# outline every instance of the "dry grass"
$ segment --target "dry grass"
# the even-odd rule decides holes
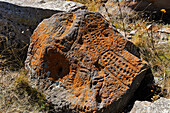
[[[153,13],[149,13],[149,15],[144,18],[144,16],[146,13],[144,10],[140,12],[135,11],[131,9],[126,6],[126,2],[118,2],[113,5],[117,4],[117,7],[112,7],[114,8],[118,8],[116,14],[111,14],[107,11],[107,16],[109,17],[109,21],[120,31],[126,36],[132,31],[136,31],[131,40],[134,44],[140,48],[141,52],[142,58],[148,62],[152,70],[152,72],[154,76],[159,78],[160,82],[158,83],[164,90],[164,88],[168,90],[167,92],[169,92],[166,94],[170,94],[170,68],[169,63],[170,65],[170,34],[167,34],[167,39],[168,37],[169,41],[165,41],[167,42],[161,40],[160,32],[157,32],[157,29],[168,28],[170,28],[170,24],[165,24],[162,20],[164,17],[164,13],[166,13],[166,11],[162,10],[162,15],[160,15],[160,19],[156,21],[151,18],[154,16]],[[88,8],[89,10],[94,11],[98,11],[99,8],[101,4],[100,0],[69,0],[85,4]],[[170,95],[167,95],[168,98],[170,98]],[[154,26],[149,28],[148,29],[149,26]],[[162,43],[164,44],[159,44]]]
[[[162,15],[160,15],[160,19],[156,21],[151,18],[154,16],[152,13],[148,13],[150,14],[144,18],[144,16],[146,13],[144,10],[140,12],[135,11],[131,9],[126,6],[124,6],[126,2],[119,2],[121,3],[116,3],[119,9],[118,8],[115,16],[115,14],[111,14],[107,11],[107,16],[109,17],[109,21],[112,22],[115,27],[121,31],[126,37],[132,31],[136,30],[135,35],[133,35],[131,40],[134,44],[140,48],[142,57],[144,59],[148,62],[152,70],[153,75],[158,78],[159,78],[159,83],[158,83],[162,88],[167,90],[167,94],[170,94],[170,65],[169,67],[170,62],[170,34],[167,34],[167,39],[168,37],[169,41],[164,42],[166,41],[161,40],[160,32],[157,32],[157,29],[168,28],[170,28],[170,24],[165,24],[162,20],[164,17],[164,13],[166,13],[166,11],[162,10]],[[98,11],[99,8],[101,4],[100,0],[70,0],[72,1],[79,2],[86,5],[90,11]],[[168,98],[170,98],[170,95],[167,95]],[[154,26],[149,28],[148,29],[149,26]],[[115,8],[117,7],[112,7]],[[162,43],[164,44],[159,44]]]
[[[168,41],[166,40],[162,40],[161,37],[161,33],[157,31],[158,29],[169,28],[170,28],[170,25],[168,24],[164,24],[164,22],[162,20],[164,12],[162,12],[162,16],[160,16],[160,20],[158,21],[152,20],[152,12],[147,18],[145,17],[144,19],[143,15],[145,14],[145,11],[137,12],[133,10],[128,10],[128,7],[119,7],[121,10],[117,16],[111,17],[110,18],[110,20],[116,28],[123,32],[123,33],[126,37],[132,31],[136,31],[135,33],[130,40],[137,46],[140,48],[142,58],[148,62],[152,70],[154,77],[158,77],[160,80],[158,84],[163,88],[161,89],[165,89],[167,90],[167,94],[170,94],[170,65],[169,67],[170,61],[170,34],[166,34]],[[170,98],[170,95],[166,95],[166,97]],[[108,14],[109,16],[112,16],[112,14]],[[162,82],[161,80],[162,78]]]
[[[98,10],[98,9],[101,4],[100,1],[102,0],[68,0],[66,1],[71,1],[81,3],[85,5],[88,9],[88,10],[93,11],[94,11],[94,12]]]
[[[3,68],[7,68],[11,70],[16,70],[22,68],[24,65],[24,61],[26,57],[27,47],[28,49],[28,44],[23,43],[13,39],[9,36],[8,37],[1,34],[0,35],[0,69],[2,70]]]
[[[38,113],[43,112],[45,113],[48,109],[49,111],[49,104],[47,104],[45,97],[39,92],[34,88],[32,88],[29,84],[27,77],[21,71],[19,72],[12,72],[8,70],[0,73],[0,113],[11,113],[15,112],[19,113],[28,112]]]

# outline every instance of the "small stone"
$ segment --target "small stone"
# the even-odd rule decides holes
[[[132,39],[132,37],[133,36],[129,35],[128,34],[127,39]]]
[[[41,3],[47,3],[43,0],[41,0],[39,3],[43,4]]]
[[[137,30],[134,30],[129,33],[131,35],[135,35],[135,34]]]
[[[161,98],[157,100],[152,103],[147,101],[136,101],[131,111],[129,112],[132,113],[144,113],[142,112],[149,113],[169,113],[170,111],[170,99],[165,98],[161,97]]]
[[[146,27],[148,29],[146,30],[158,31],[158,27],[154,24],[151,24]]]
[[[163,76],[162,78],[160,77],[154,77],[154,80],[156,84],[161,84],[163,80]]]
[[[167,44],[169,42],[158,42],[158,44]]]
[[[170,28],[161,28],[163,29],[159,29],[158,32],[170,34]]]

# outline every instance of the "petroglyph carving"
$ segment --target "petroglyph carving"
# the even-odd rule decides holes
[[[26,67],[30,73],[30,79],[32,84],[40,89],[44,90],[46,94],[46,98],[50,100],[55,107],[55,112],[98,112],[111,113],[120,111],[126,105],[133,94],[133,93],[137,88],[145,75],[147,68],[147,64],[145,61],[141,60],[137,49],[128,49],[129,45],[131,47],[135,46],[127,40],[110,25],[99,13],[95,13],[85,10],[81,10],[73,13],[62,13],[53,15],[51,18],[45,20],[41,23],[39,25],[32,36],[31,43],[29,47],[28,56],[26,62]]]

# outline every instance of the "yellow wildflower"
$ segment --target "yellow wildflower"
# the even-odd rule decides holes
[[[161,12],[166,13],[166,10],[165,9],[161,9]]]

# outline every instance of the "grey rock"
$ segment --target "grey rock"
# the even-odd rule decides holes
[[[83,4],[75,2],[63,0],[0,0],[6,2],[7,2],[21,6],[26,7],[40,8],[43,9],[55,10],[64,11],[74,11],[78,9],[83,9],[86,7]]]
[[[1,66],[6,67],[4,66],[9,66],[13,69],[14,68],[20,68],[22,65],[25,59],[27,51],[27,48],[29,44],[30,37],[33,31],[40,22],[44,19],[48,17],[49,17],[55,13],[61,12],[62,11],[57,11],[45,9],[35,8],[27,7],[23,7],[12,4],[11,3],[3,2],[3,0],[1,0],[0,3],[0,36],[1,40],[0,51],[2,57],[0,59],[0,63],[4,65]],[[9,51],[9,47],[13,52],[13,54],[12,55]],[[16,57],[17,55],[17,59]]]
[[[160,99],[155,101],[155,102],[152,103],[147,101],[136,101],[131,111],[129,112],[132,113],[170,113],[170,99],[168,99],[161,97]]]
[[[128,34],[132,35],[136,35],[135,34],[137,30],[133,30]]]
[[[56,13],[64,11],[73,11],[77,10],[81,8],[85,8],[82,4],[69,1],[61,0],[0,0],[0,41],[1,43],[0,48],[0,52],[4,59],[0,58],[0,63],[5,65],[1,67],[10,66],[13,68],[20,68],[22,65],[25,59],[28,46],[29,45],[30,37],[34,30],[37,26],[43,19],[47,18]],[[11,47],[16,55],[11,54],[8,50],[7,47]],[[17,55],[18,59],[15,59]],[[5,61],[13,61],[11,62],[7,62]]]
[[[161,83],[162,85],[163,80],[163,76],[162,78],[158,77],[155,76],[154,79],[155,83],[159,85],[161,85],[161,88],[162,86]]]
[[[125,37],[128,39],[132,39],[132,37],[133,36],[129,35]]]
[[[170,28],[161,28],[163,29],[159,29],[158,32],[170,34]]]

